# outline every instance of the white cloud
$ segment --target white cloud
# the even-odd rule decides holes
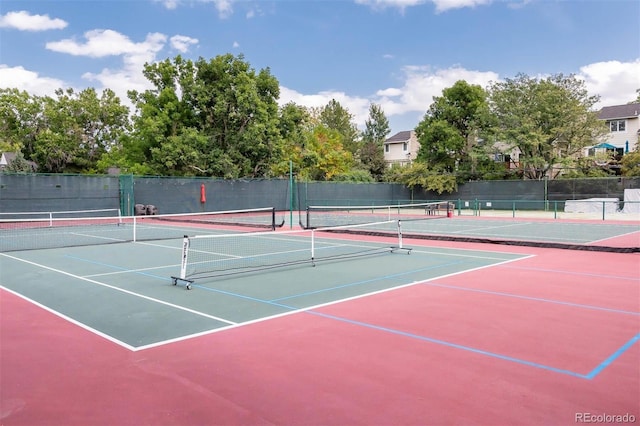
[[[230,0],[213,0],[214,3],[217,10],[219,14],[220,18],[224,18],[228,17],[233,13],[232,4],[233,2]]]
[[[438,13],[453,9],[458,9],[468,7],[473,7],[485,5],[492,3],[493,0],[432,0],[436,7],[436,12]]]
[[[421,5],[427,3],[432,3],[435,5],[437,14],[448,10],[490,4],[494,0],[355,0],[356,4],[366,5],[378,10],[389,8],[396,8],[402,11],[409,7]]]
[[[176,9],[180,2],[179,0],[155,0],[155,2],[158,2],[163,4],[166,9],[172,10]]]
[[[408,113],[424,114],[432,102],[434,96],[441,96],[442,90],[453,85],[457,80],[464,80],[471,84],[479,85],[484,88],[492,81],[497,81],[499,77],[497,73],[467,70],[460,67],[454,67],[446,69],[434,70],[427,66],[409,66],[404,68],[404,83],[402,87],[382,89],[377,92],[372,102],[380,104],[383,108],[387,116],[400,115]]]
[[[68,23],[61,19],[56,18],[52,19],[47,15],[33,15],[26,11],[18,11],[16,12],[10,12],[4,15],[0,15],[0,28],[11,28],[24,31],[41,31],[61,29],[67,27]]]
[[[189,47],[198,43],[198,39],[193,38],[186,36],[179,35],[175,35],[170,38],[170,42],[172,47],[182,53],[185,53],[189,51]]]
[[[232,45],[233,48],[239,48],[240,46],[240,44],[236,41],[234,41]]]
[[[369,97],[354,96],[338,91],[326,91],[315,94],[304,94],[289,88],[281,87],[280,103],[294,102],[307,107],[323,107],[332,99],[336,99],[353,114],[357,125],[362,129],[368,116],[368,108],[371,103],[380,104],[395,130],[406,130],[416,127],[433,101],[433,97],[442,95],[442,90],[453,85],[456,81],[461,80],[487,88],[491,82],[501,81],[497,72],[468,70],[459,66],[442,69],[436,69],[426,66],[407,66],[403,70],[400,86],[381,89]],[[637,98],[636,90],[640,88],[640,59],[629,62],[612,61],[591,64],[581,67],[577,77],[584,79],[587,90],[592,95],[601,95],[601,101],[597,106],[624,104]]]
[[[125,54],[134,55],[144,54],[150,51],[156,52],[161,49],[166,41],[166,36],[159,33],[154,33],[148,34],[144,42],[140,43],[134,43],[126,36],[118,32],[111,30],[102,30],[98,29],[89,31],[84,34],[86,40],[83,44],[73,39],[65,39],[58,41],[45,43],[47,49],[61,53],[66,53],[75,56],[85,56],[97,58],[108,56],[116,56]]]
[[[624,104],[637,98],[636,90],[640,88],[640,58],[630,62],[611,61],[594,63],[581,67],[579,72],[576,77],[583,79],[589,93],[593,95],[600,95],[601,99],[597,106],[600,107],[610,105]]]
[[[290,102],[310,108],[316,108],[326,106],[333,98],[344,107],[354,116],[354,121],[359,125],[363,125],[368,116],[368,110],[371,102],[368,98],[352,96],[340,91],[324,91],[314,94],[306,95],[285,87],[280,86],[280,104],[283,105]]]
[[[33,71],[27,70],[20,66],[14,67],[10,67],[0,63],[0,88],[16,88],[22,91],[25,91],[33,95],[42,96],[53,96],[56,89],[69,87],[63,81],[54,78],[44,77]]]

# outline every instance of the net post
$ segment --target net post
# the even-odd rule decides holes
[[[132,226],[132,241],[135,242],[137,241],[137,216],[134,215],[133,217]]]
[[[188,259],[188,254],[190,242],[189,238],[186,234],[183,238],[182,251],[181,261],[180,278],[182,280],[186,280],[187,269]]]
[[[399,249],[403,249],[402,231],[401,224],[401,220],[399,220],[397,221],[398,239],[398,247]]]
[[[272,218],[271,216],[272,222],[272,224],[271,228],[274,232],[276,229],[276,209],[277,208],[273,207],[271,212]]]
[[[311,260],[312,264],[314,264],[315,256],[315,231],[313,228],[311,231]]]

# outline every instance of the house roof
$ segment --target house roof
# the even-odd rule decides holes
[[[1,156],[6,160],[7,164],[14,160],[16,156],[16,153],[14,152],[3,152]]]
[[[395,143],[399,143],[408,142],[411,138],[412,131],[402,131],[397,133],[393,136],[385,140],[385,144]]]
[[[627,118],[638,117],[640,110],[640,103],[632,103],[628,104],[603,107],[599,113],[599,119],[605,120]]]

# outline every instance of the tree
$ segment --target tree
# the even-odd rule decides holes
[[[385,181],[401,183],[411,188],[418,187],[441,194],[445,192],[451,193],[457,190],[457,184],[456,177],[450,173],[444,172],[437,167],[430,167],[425,163],[416,161],[409,165],[403,166],[395,164],[385,172]]]
[[[227,54],[208,60],[201,58],[195,62],[178,57],[159,63],[145,66],[145,76],[154,84],[155,89],[140,93],[132,92],[129,97],[134,101],[139,112],[135,119],[136,129],[135,137],[131,144],[138,147],[134,151],[139,160],[149,164],[154,173],[173,175],[200,175],[230,178],[247,177],[264,177],[270,174],[272,156],[276,154],[280,139],[278,109],[279,83],[266,68],[256,73],[241,55],[237,57]]]
[[[359,152],[360,146],[358,139],[358,132],[357,127],[353,122],[353,115],[336,100],[332,99],[321,111],[319,115],[319,122],[327,128],[337,131],[341,138],[341,143],[345,149],[357,158]]]
[[[389,122],[380,105],[375,104],[371,104],[369,110],[369,117],[365,123],[365,128],[362,134],[362,146],[360,154],[360,162],[370,173],[378,181],[382,180],[386,168],[386,164],[384,158],[384,142],[390,132]]]
[[[305,107],[289,102],[280,108],[279,119],[280,142],[276,147],[271,163],[271,174],[274,176],[287,176],[290,170],[290,162],[299,167],[301,163],[300,157],[303,143],[310,128],[310,113]]]
[[[462,80],[456,82],[452,87],[444,89],[442,96],[434,98],[433,102],[422,121],[418,124],[416,131],[420,146],[417,159],[432,167],[436,167],[445,172],[456,174],[462,181],[475,177],[478,160],[485,154],[479,143],[483,135],[491,128],[492,121],[488,106],[486,93],[479,85],[471,85]]]
[[[353,159],[352,154],[343,148],[340,134],[335,130],[320,125],[304,133],[304,142],[298,148],[298,163],[294,166],[297,171],[297,175],[304,180],[331,180],[335,177],[348,173],[353,164]]]
[[[572,161],[580,156],[583,148],[593,144],[606,131],[593,108],[599,98],[588,94],[584,82],[572,76],[556,75],[542,79],[531,78],[524,74],[520,74],[515,78],[492,84],[490,91],[490,101],[492,110],[496,116],[499,124],[498,139],[520,150],[520,165],[526,179],[541,179],[546,176],[553,178],[558,174],[553,172],[555,167],[563,162]]]
[[[42,115],[44,107],[42,98],[32,95],[25,91],[20,91],[17,89],[0,89],[0,152],[23,152],[29,156],[33,153],[36,136],[45,128],[45,122]]]
[[[102,155],[118,145],[120,138],[128,129],[128,108],[120,104],[120,101],[110,89],[105,89],[100,97],[92,87],[79,92],[69,89],[56,91],[56,98],[44,97],[43,119],[47,127],[36,135],[31,158],[38,164],[39,171],[56,173],[65,172],[95,172],[98,161]]]
[[[640,144],[637,144],[634,151],[627,153],[622,157],[621,162],[621,172],[623,176],[640,176]]]

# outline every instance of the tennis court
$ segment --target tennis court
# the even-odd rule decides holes
[[[591,415],[640,417],[640,265],[637,254],[626,249],[640,246],[640,224],[567,224],[558,230],[536,221],[500,221],[447,218],[421,221],[405,215],[399,228],[396,220],[373,222],[367,217],[347,229],[291,229],[270,210],[251,213],[249,223],[265,229],[198,216],[186,224],[183,218],[144,218],[135,224],[125,218],[87,224],[69,221],[61,227],[28,226],[18,230],[5,228],[0,258],[2,365],[2,424],[60,424],[570,424]],[[508,230],[517,230],[507,238],[585,246],[623,247],[620,252],[573,250],[440,239],[445,234],[502,239]]]

